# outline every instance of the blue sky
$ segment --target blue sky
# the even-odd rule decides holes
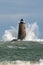
[[[18,22],[22,17],[26,22],[27,23],[32,23],[36,21],[39,26],[40,35],[38,36],[41,38],[43,38],[43,0],[0,0],[0,40],[3,35],[5,30],[10,28],[10,26],[15,26],[16,27],[18,23]]]

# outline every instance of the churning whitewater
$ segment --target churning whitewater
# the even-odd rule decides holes
[[[24,41],[39,41],[37,42],[42,41],[43,41],[43,39],[40,39],[39,37],[40,33],[39,35],[40,31],[39,33],[39,27],[37,23],[36,22],[29,24],[29,22],[26,26],[26,35],[25,39],[21,40]],[[18,27],[16,28],[12,26],[11,27],[9,30],[5,30],[3,37],[2,35],[2,40],[5,41],[10,41],[14,39],[17,39],[18,37]]]
[[[34,23],[30,24],[28,23],[26,26],[26,36],[24,40],[29,41],[30,40],[34,40],[38,39],[39,31],[39,27],[35,21]],[[7,30],[5,30],[5,32],[3,36],[2,35],[2,40],[5,41],[12,41],[10,40],[14,39],[18,37],[18,28],[19,27],[15,28],[12,26],[11,25],[11,29]]]

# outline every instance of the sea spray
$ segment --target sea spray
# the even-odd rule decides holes
[[[30,24],[28,22],[28,26],[26,23],[26,36],[24,40],[25,41],[33,40],[38,39],[39,29],[39,27],[35,21],[34,23]],[[10,28],[12,29],[6,30],[5,31],[5,32],[3,36],[2,37],[3,41],[10,41],[14,39],[17,39],[18,37],[18,26],[17,28],[13,27]]]
[[[26,36],[24,40],[28,41],[32,41],[36,39],[38,39],[38,37],[39,27],[35,21],[34,23],[30,24],[29,23],[26,27]]]
[[[7,30],[5,30],[3,37],[2,35],[2,40],[5,41],[10,41],[17,38],[17,29],[15,27],[11,26],[11,28]]]

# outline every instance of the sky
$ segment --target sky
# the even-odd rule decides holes
[[[37,23],[39,27],[39,38],[43,38],[43,0],[0,0],[0,39],[1,39],[3,35],[5,30],[10,29],[11,26],[17,27],[18,23],[22,17],[25,21],[27,25],[29,23],[37,22]]]

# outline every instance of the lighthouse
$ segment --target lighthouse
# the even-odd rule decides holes
[[[25,23],[23,19],[21,19],[19,24],[18,33],[18,39],[23,40],[26,36],[26,27]]]

